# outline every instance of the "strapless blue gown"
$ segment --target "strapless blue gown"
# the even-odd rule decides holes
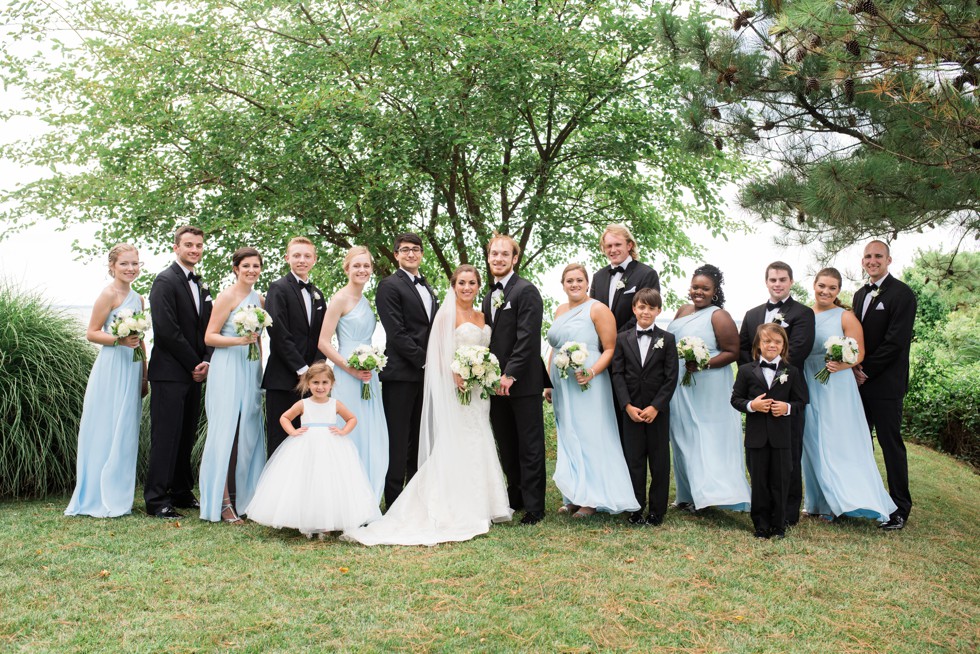
[[[712,507],[737,511],[749,511],[751,494],[744,467],[742,429],[740,415],[730,404],[734,378],[731,367],[704,370],[694,374],[696,384],[683,387],[684,363],[682,359],[676,390],[670,403],[670,437],[676,486],[676,501],[691,503],[697,509]],[[719,308],[711,306],[674,320],[666,328],[678,341],[687,336],[701,337],[714,358],[720,351],[710,317]]]
[[[805,487],[804,509],[814,515],[862,517],[885,522],[897,508],[885,488],[873,454],[873,447],[856,381],[850,369],[832,373],[826,386],[813,378],[825,365],[825,341],[829,336],[843,336],[842,317],[844,308],[837,308],[817,313],[814,347],[804,364],[810,399],[806,411],[802,464]]]
[[[237,430],[238,440],[235,479],[235,504],[237,512],[250,503],[266,460],[266,454],[260,390],[261,372],[261,361],[248,361],[248,345],[215,348],[211,360],[206,387],[205,406],[208,423],[207,437],[203,451],[200,474],[200,518],[215,522],[221,521],[221,510],[231,454]],[[244,306],[261,306],[259,294],[252,290],[230,314],[220,333],[225,336],[237,336],[232,319],[235,313]]]
[[[348,436],[356,447],[372,488],[379,503],[382,497],[389,458],[388,431],[383,409],[380,385],[377,372],[373,373],[370,383],[371,399],[361,400],[362,382],[337,368],[336,379],[331,396],[345,405],[357,419],[357,426]],[[346,360],[355,348],[361,345],[370,345],[376,326],[376,319],[367,299],[362,297],[354,308],[340,319],[337,326],[338,352]]]
[[[96,517],[116,517],[130,513],[133,506],[141,413],[141,391],[142,363],[133,361],[133,349],[122,346],[102,346],[93,367],[87,384],[79,430],[77,457],[77,482],[65,515],[88,515]],[[136,313],[142,311],[142,300],[138,293],[132,290],[119,307],[111,311],[103,327],[106,333],[121,309],[128,309]]]
[[[590,382],[590,388],[583,392],[572,373],[562,380],[552,358],[550,374],[554,387],[552,396],[557,427],[557,458],[554,480],[566,503],[590,507],[611,513],[639,510],[618,433],[609,372],[605,370]],[[585,367],[591,367],[600,356],[600,343],[590,312],[594,300],[589,300],[556,318],[547,335],[548,341],[556,352],[567,341],[583,342],[590,352]]]

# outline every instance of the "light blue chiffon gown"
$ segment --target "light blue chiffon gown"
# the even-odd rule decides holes
[[[832,373],[826,386],[813,378],[825,365],[825,340],[831,336],[843,336],[842,317],[845,309],[836,308],[817,313],[814,347],[804,364],[810,399],[806,411],[802,464],[805,487],[804,509],[813,515],[862,517],[885,522],[897,508],[885,488],[873,454],[873,447],[856,381],[850,369]]]
[[[740,415],[730,404],[734,378],[731,367],[703,370],[694,374],[696,384],[683,387],[684,363],[682,359],[676,390],[670,403],[670,438],[672,449],[677,503],[692,503],[696,509],[712,507],[737,511],[749,511],[751,495],[744,468],[743,439]],[[720,352],[711,319],[718,307],[710,306],[672,321],[667,329],[678,341],[687,336],[701,337],[713,358]]]
[[[582,392],[572,372],[562,380],[552,357],[550,375],[554,387],[552,396],[557,427],[557,457],[554,481],[562,493],[564,502],[612,513],[639,510],[618,433],[608,368],[592,380],[587,391]],[[568,341],[584,343],[590,353],[584,367],[590,368],[600,356],[600,343],[590,312],[594,300],[589,300],[556,318],[547,335],[548,342],[556,351]]]
[[[227,347],[216,347],[212,353],[206,388],[205,403],[208,425],[200,472],[200,518],[215,522],[221,521],[221,512],[230,459],[237,431],[238,438],[235,474],[235,506],[237,512],[250,502],[266,460],[266,454],[260,392],[261,370],[260,361],[249,361],[247,344]],[[247,306],[261,306],[259,294],[252,290],[230,314],[220,333],[225,336],[237,336],[232,319],[238,310]]]
[[[130,513],[133,506],[141,413],[141,391],[142,363],[133,361],[133,349],[122,346],[102,346],[88,380],[79,429],[77,460],[77,482],[65,515],[88,515],[96,517],[116,517]],[[106,333],[121,309],[128,309],[136,313],[142,311],[142,302],[139,294],[132,290],[119,307],[111,311],[103,327]]]
[[[331,395],[345,405],[357,419],[357,427],[348,435],[356,448],[379,504],[382,498],[389,457],[387,424],[384,415],[378,373],[374,372],[370,381],[371,399],[361,400],[362,382],[342,370],[338,370],[334,387]],[[337,328],[338,352],[346,360],[354,349],[360,345],[371,344],[376,325],[376,319],[367,298],[362,297],[351,311],[340,318]]]

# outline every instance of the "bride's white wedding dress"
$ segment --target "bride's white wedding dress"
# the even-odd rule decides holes
[[[445,344],[432,340],[441,338],[434,324],[428,355],[426,384],[440,384],[439,388],[427,389],[420,449],[423,453],[418,471],[383,517],[369,525],[344,532],[342,539],[369,545],[433,545],[444,542],[464,541],[488,532],[492,523],[511,520],[513,512],[510,508],[504,480],[489,422],[489,400],[481,399],[478,391],[473,390],[471,404],[462,406],[457,400],[446,356],[462,345],[488,346],[490,339],[490,327],[464,323],[451,332],[455,335]],[[455,308],[446,308],[436,320],[455,322]],[[428,369],[433,364],[442,368],[438,372]]]

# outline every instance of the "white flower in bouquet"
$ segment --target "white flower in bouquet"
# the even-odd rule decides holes
[[[144,340],[145,333],[150,327],[150,311],[146,310],[135,313],[129,309],[122,309],[117,312],[116,319],[110,324],[109,332],[120,340],[136,333],[140,341]],[[133,352],[133,361],[146,361],[146,353],[142,347],[137,346]]]
[[[678,341],[677,346],[677,350],[680,358],[683,358],[687,362],[694,362],[699,371],[705,369],[711,357],[710,352],[703,339],[695,336],[686,336]],[[696,381],[693,372],[686,370],[681,383],[684,386],[696,385]]]
[[[263,329],[270,327],[273,323],[271,316],[264,310],[260,307],[253,305],[249,305],[237,311],[232,317],[232,321],[235,326],[236,333],[240,336],[244,336],[250,334],[260,334]],[[258,341],[250,343],[248,347],[248,360],[253,361],[259,361],[259,350]]]
[[[555,355],[553,360],[559,371],[559,375],[561,379],[568,379],[569,373],[578,370],[584,370],[586,362],[589,356],[589,352],[586,344],[579,342],[569,341],[564,343]],[[589,389],[590,383],[579,385],[580,390],[584,392]]]
[[[477,346],[461,346],[456,351],[450,367],[453,372],[461,377],[464,383],[464,389],[457,388],[457,398],[461,404],[468,406],[471,402],[472,390],[479,389],[482,398],[487,399],[494,390],[498,387],[501,373],[498,360],[487,347]]]
[[[388,360],[382,349],[366,344],[355,347],[347,361],[348,366],[356,370],[363,371],[381,371],[385,366]],[[371,399],[371,395],[370,382],[362,382],[361,397],[364,401]]]
[[[855,364],[858,358],[859,350],[856,340],[850,337],[842,336],[831,336],[824,342],[825,354],[825,362],[836,361],[851,364]],[[825,367],[815,374],[814,378],[824,384],[828,383],[830,376],[830,371]]]

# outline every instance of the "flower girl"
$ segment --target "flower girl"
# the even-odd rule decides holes
[[[311,393],[311,397],[299,401],[282,415],[280,422],[289,437],[278,448],[262,473],[252,500],[243,512],[253,521],[274,528],[293,527],[307,536],[355,528],[381,517],[378,505],[355,446],[346,436],[355,428],[357,420],[343,404],[330,397],[335,378],[332,370],[324,361],[313,363],[302,376],[297,390],[302,394]],[[301,415],[301,428],[294,428],[291,421]],[[345,422],[342,429],[336,425],[338,414]]]

